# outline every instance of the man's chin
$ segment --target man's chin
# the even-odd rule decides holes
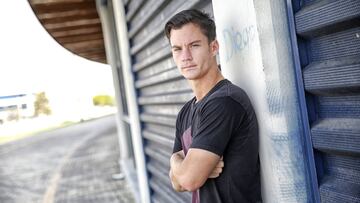
[[[195,80],[198,78],[194,76],[184,76],[185,79],[190,81]]]
[[[193,80],[197,78],[198,76],[199,75],[190,72],[186,72],[182,74],[185,79],[189,80]]]

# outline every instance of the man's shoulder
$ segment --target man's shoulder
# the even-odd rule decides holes
[[[227,80],[222,86],[215,91],[214,91],[212,95],[209,96],[208,101],[215,100],[221,101],[233,100],[240,104],[250,101],[245,91],[240,87],[234,84]]]
[[[178,114],[178,116],[179,116],[190,109],[191,107],[191,105],[194,101],[195,97],[194,97],[188,101],[183,105]]]

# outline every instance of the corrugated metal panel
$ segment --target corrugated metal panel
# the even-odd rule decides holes
[[[184,9],[193,8],[197,8],[212,13],[212,8],[211,1],[202,1],[198,0],[184,1],[156,0],[132,0],[127,2],[126,6],[130,43],[131,45],[132,65],[136,80],[135,84],[138,94],[138,103],[140,107],[140,117],[142,124],[142,133],[145,145],[145,152],[147,159],[147,168],[150,179],[149,181],[152,194],[152,201],[165,203],[172,202],[190,202],[191,198],[191,193],[177,193],[173,191],[168,177],[169,165],[169,159],[172,153],[173,142],[175,134],[175,128],[176,116],[179,111],[186,101],[192,98],[193,94],[188,84],[183,78],[179,72],[171,57],[171,50],[167,39],[163,34],[163,29],[165,22],[177,12]]]
[[[302,63],[304,83],[307,99],[313,145],[318,158],[316,161],[318,172],[321,202],[360,202],[360,1],[356,0],[310,0],[302,1],[298,0],[294,6],[296,12],[295,17],[301,63]]]

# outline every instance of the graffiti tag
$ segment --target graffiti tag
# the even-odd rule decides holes
[[[251,25],[241,30],[237,30],[232,27],[231,28],[227,28],[223,30],[223,35],[225,43],[226,55],[226,62],[227,62],[235,55],[241,52],[244,48],[248,47],[250,42],[254,40],[255,34],[255,26]]]

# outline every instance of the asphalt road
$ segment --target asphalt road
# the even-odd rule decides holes
[[[118,162],[119,156],[118,142],[116,132],[115,119],[112,115],[107,117],[90,121],[79,124],[29,137],[25,139],[2,145],[0,145],[0,203],[27,203],[38,202],[42,203],[55,202],[71,202],[82,203],[99,202],[104,203],[111,202],[119,202],[130,203],[134,202],[134,198],[125,179],[119,180],[114,180],[112,176],[121,172]]]

